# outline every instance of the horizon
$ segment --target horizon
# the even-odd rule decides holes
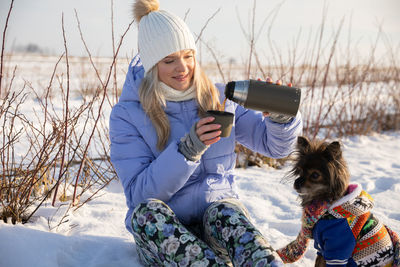
[[[274,0],[269,2],[256,1],[255,26],[256,48],[259,55],[268,60],[269,55],[279,50],[283,57],[287,57],[290,50],[295,48],[302,52],[308,49],[307,45],[318,36],[323,20],[324,8],[326,8],[324,31],[325,42],[329,41],[333,34],[339,29],[342,18],[343,24],[339,39],[339,47],[345,47],[349,42],[351,49],[364,56],[370,52],[380,30],[383,32],[377,44],[377,55],[386,54],[389,44],[396,54],[400,45],[400,19],[396,13],[400,8],[400,2],[395,0],[376,1],[372,0],[360,1],[328,0],[324,1],[310,0],[301,2],[293,0],[281,1]],[[14,4],[7,30],[5,50],[7,53],[26,49],[30,46],[43,54],[61,55],[64,50],[61,19],[63,15],[68,52],[72,56],[88,56],[80,37],[74,10],[76,9],[84,38],[93,56],[108,57],[112,56],[111,33],[111,0],[64,1],[58,0],[39,0],[35,1],[17,0]],[[160,1],[160,8],[173,13],[185,20],[195,37],[202,32],[202,39],[219,56],[221,61],[226,62],[232,61],[243,62],[249,53],[249,45],[243,32],[250,33],[252,10],[254,2],[231,0],[228,6],[224,0],[187,1],[183,4],[177,0]],[[120,37],[132,20],[131,9],[133,1],[121,0],[113,2],[115,43],[118,43]],[[137,24],[133,23],[125,38],[119,56],[131,58],[137,53]],[[0,1],[0,25],[3,31],[6,17],[11,1]],[[197,46],[202,60],[209,59],[206,46],[198,41]]]

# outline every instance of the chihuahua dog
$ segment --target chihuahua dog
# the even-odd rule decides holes
[[[340,143],[336,141],[330,143],[317,140],[311,142],[306,137],[298,137],[297,148],[297,156],[289,176],[294,177],[294,188],[299,195],[303,210],[302,227],[297,239],[284,248],[277,251],[285,263],[296,261],[305,253],[309,239],[314,239],[314,246],[317,250],[316,266],[399,266],[399,239],[396,233],[392,231],[370,212],[373,206],[373,200],[369,194],[363,191],[360,184],[350,184],[350,174],[346,162],[343,157]]]
[[[345,161],[341,153],[340,143],[336,141],[329,144],[325,142],[318,141],[310,142],[306,137],[298,137],[297,150],[298,156],[291,173],[296,179],[294,183],[294,188],[298,193],[303,207],[308,205],[313,201],[323,201],[334,202],[344,195],[348,187],[350,179],[350,175]]]

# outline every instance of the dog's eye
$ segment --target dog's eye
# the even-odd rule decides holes
[[[311,173],[310,178],[314,180],[316,180],[320,177],[319,173],[314,171],[314,172]]]

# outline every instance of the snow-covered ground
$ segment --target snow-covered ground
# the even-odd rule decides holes
[[[15,267],[38,266],[42,267],[71,266],[97,267],[102,266],[140,266],[133,239],[124,226],[124,220],[126,209],[122,188],[117,180],[100,193],[97,198],[75,211],[71,211],[63,218],[68,205],[52,208],[49,202],[39,210],[33,222],[23,225],[11,225],[0,222],[0,267]],[[396,232],[400,232],[400,132],[388,132],[383,134],[376,134],[369,136],[359,136],[342,139],[344,150],[344,155],[348,162],[352,176],[352,181],[360,183],[372,196],[375,200],[374,212]],[[296,194],[291,185],[281,181],[291,166],[287,165],[281,170],[254,167],[246,169],[237,169],[237,190],[243,202],[250,212],[255,224],[276,249],[295,239],[300,228],[301,211]],[[316,251],[310,246],[304,258],[294,264],[287,266],[312,266]]]

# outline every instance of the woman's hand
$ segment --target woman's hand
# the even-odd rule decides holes
[[[210,116],[211,117],[206,117],[199,120],[196,125],[196,133],[199,139],[206,145],[210,145],[215,143],[219,141],[221,132],[219,129],[220,129],[221,125],[217,124],[212,124],[211,122],[216,119],[215,118]]]

